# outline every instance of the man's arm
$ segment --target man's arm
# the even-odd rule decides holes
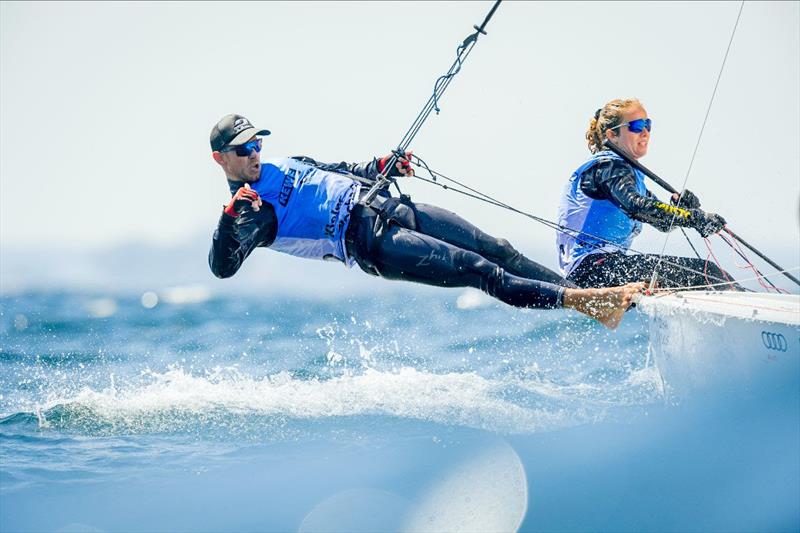
[[[260,209],[256,211],[249,207],[236,217],[223,211],[213,237],[208,259],[211,271],[217,278],[227,278],[233,276],[241,266],[244,261],[257,246],[269,246],[274,242],[277,231],[277,219],[273,208],[268,202],[262,202]]]
[[[329,163],[319,162],[307,156],[295,156],[291,158],[323,170],[343,174],[350,174],[372,181],[376,179],[378,172],[379,159],[374,158],[370,161],[353,163],[342,162],[336,163]]]
[[[386,156],[382,158],[374,158],[370,161],[351,163],[344,162],[334,163],[323,163],[306,156],[297,156],[292,158],[294,159],[327,171],[350,174],[373,182],[376,180],[379,173],[384,172],[386,164],[391,156]],[[400,158],[395,166],[401,167],[389,170],[389,175],[394,177],[408,174],[414,172],[410,169],[410,165],[407,158]],[[407,152],[407,157],[411,158],[411,152]]]

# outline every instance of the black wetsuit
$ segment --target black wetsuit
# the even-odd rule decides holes
[[[692,287],[703,288],[710,284],[724,283],[733,279],[714,262],[696,258],[663,256],[659,262],[659,256],[654,254],[625,254],[621,252],[608,253],[602,252],[587,256],[569,275],[568,279],[581,287],[603,287],[616,286],[635,281],[649,281],[655,268],[658,263],[658,283],[661,288],[678,287]],[[600,163],[586,170],[580,177],[580,188],[589,197],[599,200],[609,200],[631,218],[651,225],[664,233],[675,226],[689,226],[689,221],[676,216],[648,190],[645,196],[638,192],[631,167],[625,162],[618,159],[611,159]],[[741,288],[736,284],[716,286],[720,290]]]
[[[365,272],[389,279],[404,280],[445,287],[474,287],[508,304],[519,307],[553,308],[562,307],[564,287],[576,286],[554,272],[526,258],[511,246],[507,240],[492,237],[453,213],[432,205],[414,203],[406,195],[398,198],[382,194],[369,207],[359,201],[352,208],[345,238],[348,253]],[[269,247],[275,239],[278,221],[271,205],[265,201],[258,213],[248,207],[238,218],[222,214],[213,239],[208,261],[212,271],[217,277],[228,277],[234,274],[248,255],[257,247]],[[322,170],[350,174],[365,181],[364,192],[377,175],[377,162],[354,164],[322,164],[307,158],[295,158]],[[239,183],[229,182],[232,194],[240,187]]]

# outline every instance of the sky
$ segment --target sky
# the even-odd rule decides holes
[[[238,112],[274,134],[265,140],[263,157],[307,155],[322,161],[362,161],[395,147],[431,93],[434,82],[453,62],[457,45],[482,21],[493,2],[244,2],[85,2],[0,2],[0,251],[6,259],[25,250],[102,251],[123,248],[129,243],[170,248],[196,241],[208,242],[228,193],[223,174],[211,158],[207,135],[222,115]],[[565,179],[588,155],[583,134],[594,111],[613,97],[638,97],[654,122],[649,154],[641,161],[677,188],[684,183],[702,199],[704,209],[721,213],[737,233],[789,268],[800,266],[800,2],[746,2],[712,107],[709,103],[741,3],[737,2],[546,2],[503,2],[440,103],[441,114],[431,116],[410,148],[437,170],[523,210],[553,220]],[[520,249],[549,266],[556,262],[554,231],[517,215],[411,180],[402,187],[414,200],[448,207],[494,235],[509,237]],[[639,250],[689,254],[684,238],[647,229],[635,243]],[[707,110],[708,118],[691,170],[687,173]]]

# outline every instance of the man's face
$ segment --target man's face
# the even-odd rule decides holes
[[[224,149],[218,152],[213,152],[213,157],[223,168],[228,178],[232,181],[250,183],[257,181],[260,176],[260,169],[261,167],[260,156],[261,139],[254,136],[239,148],[239,152],[249,152],[249,155],[238,155],[237,150],[230,150]]]

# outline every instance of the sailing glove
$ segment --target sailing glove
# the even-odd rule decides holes
[[[396,159],[394,167],[385,174],[390,177],[407,176],[414,176],[414,171],[410,165],[409,159],[413,153],[410,151],[405,152],[405,157],[400,157]],[[385,168],[393,154],[391,154],[381,158],[378,162],[378,170],[380,173],[384,173]]]
[[[238,217],[249,205],[257,212],[262,204],[259,194],[254,190],[249,187],[249,185],[245,185],[237,190],[230,202],[224,209],[225,213],[233,217]]]
[[[699,232],[701,236],[705,238],[720,231],[726,224],[725,218],[715,213],[707,213],[699,209],[695,208],[689,210],[691,214],[690,219],[693,228]]]
[[[685,209],[694,209],[699,208],[701,204],[699,198],[695,194],[688,190],[684,190],[679,199],[677,194],[672,195],[671,201],[672,205],[676,205]],[[677,201],[680,199],[680,202]]]

